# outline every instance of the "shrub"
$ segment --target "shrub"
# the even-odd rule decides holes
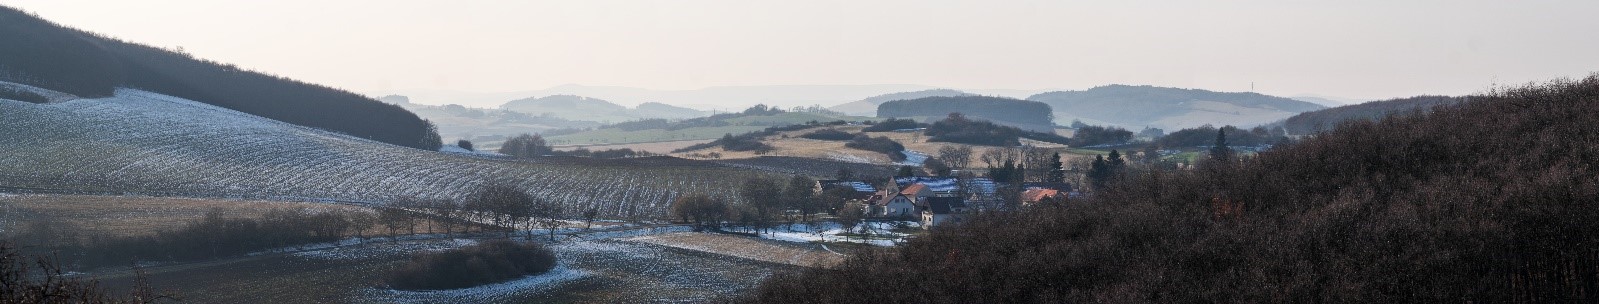
[[[901,119],[889,118],[883,121],[876,123],[862,130],[865,132],[885,132],[898,130],[922,128],[926,126],[926,124],[919,123],[912,119]]]
[[[441,252],[421,254],[413,257],[409,263],[388,274],[384,281],[390,288],[404,290],[438,290],[463,288],[506,281],[524,276],[544,273],[554,268],[556,261],[554,254],[537,243],[518,243],[507,240],[494,240],[477,245]]]
[[[803,138],[821,140],[850,140],[854,138],[854,135],[850,133],[833,129],[821,129],[799,136]]]
[[[903,145],[887,137],[873,137],[863,134],[859,134],[854,137],[852,141],[846,144],[846,147],[882,153],[887,155],[895,161],[904,161],[906,157],[903,152],[905,149]]]

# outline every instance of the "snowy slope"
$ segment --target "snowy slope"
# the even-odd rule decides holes
[[[565,158],[515,161],[466,154],[419,151],[275,121],[180,98],[131,89],[119,89],[113,97],[37,104],[0,99],[0,187],[97,192],[324,200],[381,203],[403,196],[461,199],[479,185],[495,180],[521,185],[540,197],[568,205],[569,209],[595,207],[608,216],[663,214],[670,200],[685,192],[704,192],[732,197],[729,187],[759,172],[673,159],[598,160]]]

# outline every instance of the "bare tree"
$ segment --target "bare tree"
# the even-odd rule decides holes
[[[533,205],[528,210],[528,214],[532,224],[548,230],[549,236],[551,241],[555,241],[555,229],[562,227],[562,221],[565,217],[565,211],[564,206],[547,200],[539,199],[535,199]],[[531,240],[533,231],[529,228],[528,239]]]
[[[947,145],[940,148],[936,159],[952,169],[965,170],[970,164],[970,159],[974,152],[970,146],[962,145]]]

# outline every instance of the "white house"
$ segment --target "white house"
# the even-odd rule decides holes
[[[927,208],[922,211],[922,228],[928,229],[935,226],[957,224],[965,220],[966,214],[970,211],[961,198],[957,197],[933,197],[923,200]]]

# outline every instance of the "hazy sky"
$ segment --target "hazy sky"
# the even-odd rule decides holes
[[[130,1],[0,0],[58,23],[145,44],[183,48],[196,56],[363,93],[405,89],[437,89],[487,92],[533,90],[564,84],[607,85],[662,89],[692,89],[710,86],[789,84],[920,84],[958,88],[1079,89],[1114,83],[1188,87],[1245,92],[1253,81],[1259,92],[1278,95],[1317,94],[1358,98],[1475,93],[1494,83],[1507,84],[1585,75],[1599,69],[1599,1],[1033,1],[339,1],[321,0],[225,1],[203,0]]]

